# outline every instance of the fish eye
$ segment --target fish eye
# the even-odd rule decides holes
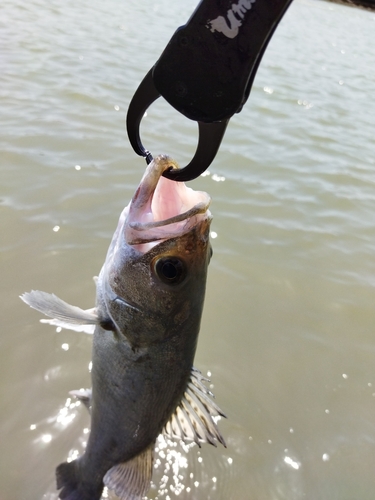
[[[156,274],[161,281],[168,284],[178,284],[182,282],[186,276],[186,268],[184,263],[180,259],[173,257],[164,257],[159,259],[155,262],[154,269]]]

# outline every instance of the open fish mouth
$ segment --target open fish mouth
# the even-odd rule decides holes
[[[176,162],[166,155],[159,155],[149,164],[137,190],[127,209],[125,224],[125,239],[127,244],[136,246],[138,250],[145,253],[161,240],[183,235],[200,222],[205,220],[210,221],[211,215],[208,209],[211,199],[207,193],[193,190],[181,182],[172,181],[162,176],[163,172],[171,168],[179,168]]]

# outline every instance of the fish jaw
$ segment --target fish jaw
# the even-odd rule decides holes
[[[188,231],[198,222],[210,216],[208,209],[211,200],[207,193],[188,188],[184,183],[172,181],[162,176],[164,171],[178,168],[177,163],[166,155],[160,155],[150,163],[128,208],[124,224],[124,235],[126,243],[135,247],[139,252],[146,253],[159,241],[181,235]]]

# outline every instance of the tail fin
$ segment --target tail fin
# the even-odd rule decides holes
[[[95,484],[82,483],[77,472],[77,461],[75,460],[69,463],[65,462],[59,465],[56,469],[56,479],[57,489],[61,490],[59,494],[59,498],[65,500],[100,500],[103,488],[103,482],[99,486]]]

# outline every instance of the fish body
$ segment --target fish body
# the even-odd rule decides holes
[[[164,429],[169,435],[214,443],[218,440],[225,444],[212,417],[223,414],[210,399],[210,395],[193,366],[204,300],[208,264],[212,253],[209,241],[209,229],[211,217],[208,207],[210,200],[207,194],[191,190],[184,185],[161,177],[164,169],[177,167],[169,157],[162,155],[151,162],[131,202],[122,213],[101,271],[96,283],[97,293],[95,309],[87,311],[71,306],[54,296],[41,292],[31,292],[20,297],[31,306],[54,318],[50,323],[75,328],[79,325],[94,326],[92,360],[92,391],[86,401],[91,413],[91,430],[85,453],[74,461],[60,464],[56,470],[57,486],[60,490],[60,498],[70,500],[100,500],[104,484],[125,500],[137,500],[145,496],[151,479],[153,450],[156,438]]]

